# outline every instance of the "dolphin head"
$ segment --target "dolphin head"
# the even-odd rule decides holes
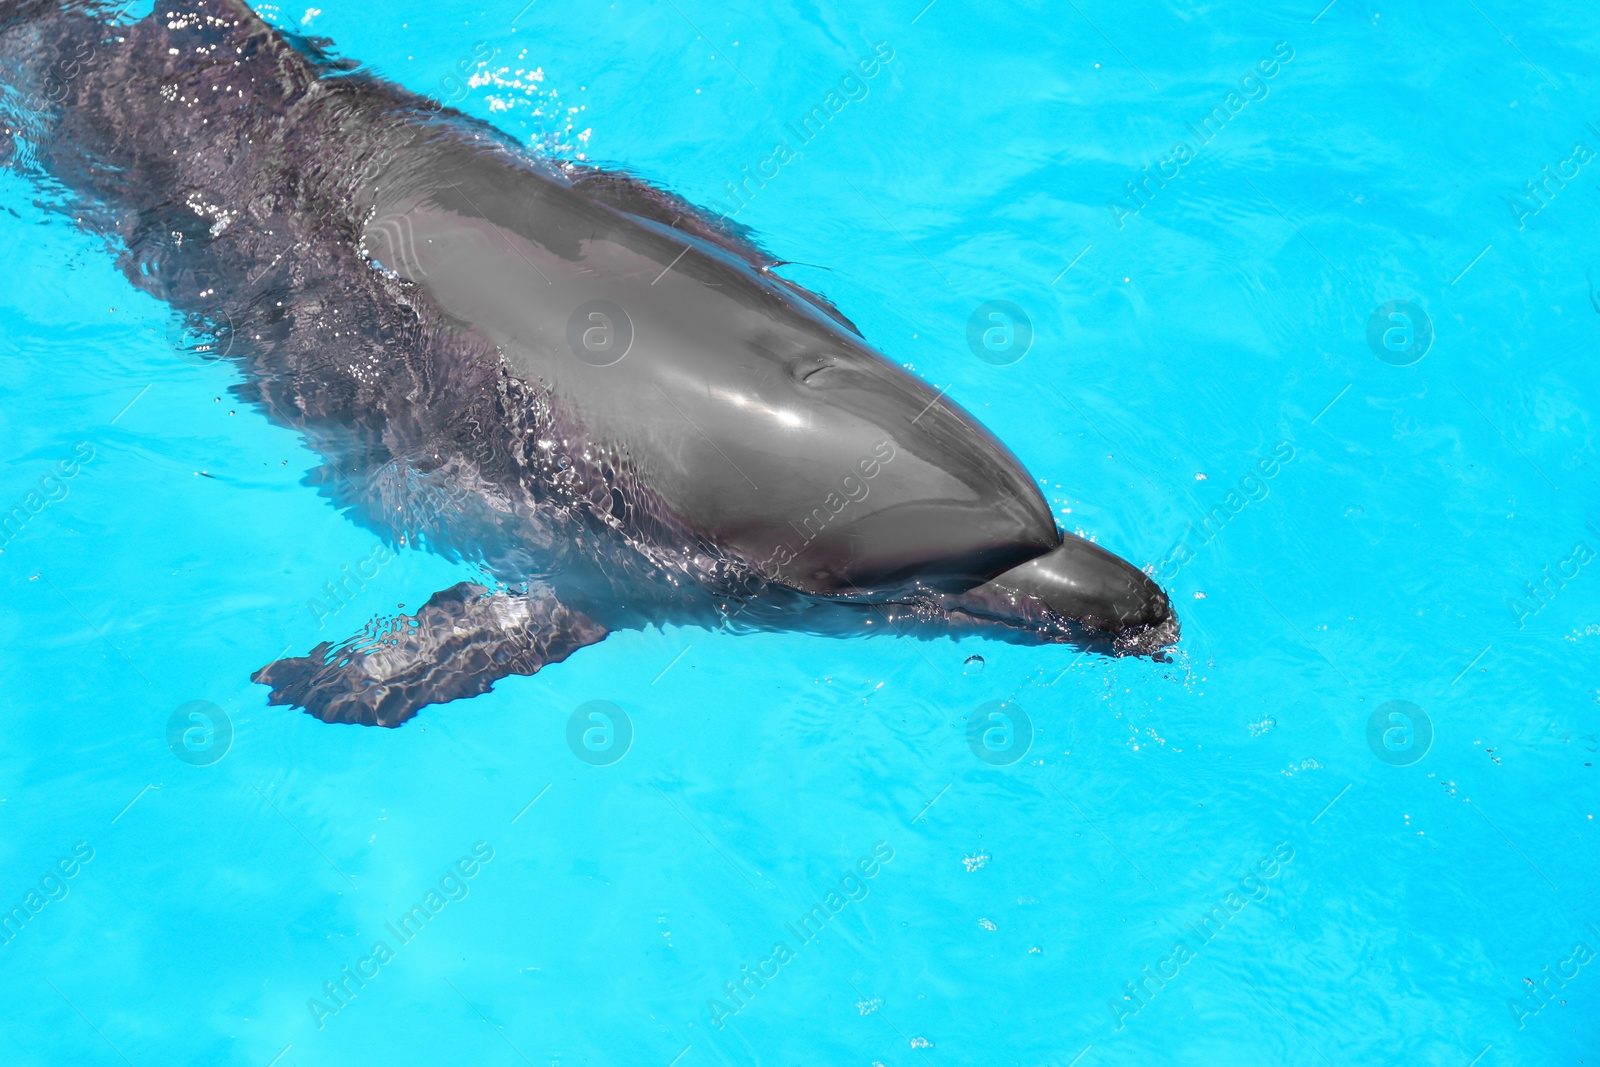
[[[683,541],[679,555],[701,577],[718,581],[726,558],[804,596],[878,602],[962,594],[1050,553],[1051,564],[1026,573],[1042,595],[1028,598],[1053,616],[1092,615],[1099,632],[1154,626],[1166,600],[1146,577],[1108,553],[1062,548],[1063,540],[1037,484],[1011,452],[949,397],[876,351],[828,304],[718,242],[599,203],[571,184],[540,178],[495,153],[472,148],[423,169],[445,176],[418,188],[414,178],[377,179],[364,239],[377,261],[428,291],[442,313],[489,336],[511,372],[545,391],[562,424],[540,443],[571,460],[574,497],[621,501],[611,512],[623,528],[638,519]],[[641,490],[617,492],[621,480]]]
[[[809,595],[887,599],[915,589],[954,591],[977,585],[1060,543],[1048,505],[1015,456],[949,398],[871,349],[849,324],[786,281],[709,243],[608,209],[561,185],[500,168],[496,159],[474,156],[448,162],[449,185],[373,210],[365,245],[383,265],[426,288],[444,312],[488,335],[516,373],[545,387],[568,427],[551,446],[613,470],[630,468],[674,525],[775,581]],[[603,472],[578,481],[610,481]]]

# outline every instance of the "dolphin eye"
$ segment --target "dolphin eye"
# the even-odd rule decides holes
[[[795,381],[801,384],[815,387],[825,383],[818,378],[837,364],[831,357],[808,357],[796,361],[790,365],[790,372]]]

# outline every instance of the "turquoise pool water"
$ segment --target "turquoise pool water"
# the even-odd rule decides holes
[[[174,349],[172,315],[127,285],[95,242],[33,206],[34,189],[1,172],[0,507],[24,511],[3,536],[0,905],[23,907],[0,945],[0,1062],[7,1064],[587,1064],[670,1065],[1581,1064],[1600,1055],[1600,851],[1596,842],[1600,512],[1595,479],[1600,193],[1600,18],[1583,6],[1292,4],[738,4],[371,4],[324,0],[275,14],[392,77],[558,152],[623,164],[754,228],[795,279],[829,294],[875,343],[979,415],[1041,479],[1062,524],[1159,573],[1185,626],[1171,665],[989,643],[727,635],[689,629],[617,634],[557,666],[388,730],[335,727],[266,703],[250,672],[463,578],[463,570],[418,551],[388,555],[300,481],[317,458],[228,393],[234,373]],[[631,748],[611,763],[603,720],[569,721],[589,701],[610,701],[632,722]],[[324,593],[348,571],[369,575],[346,601]]]

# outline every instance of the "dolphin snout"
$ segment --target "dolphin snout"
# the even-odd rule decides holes
[[[1153,579],[1123,559],[1093,543],[1072,535],[1064,535],[1059,547],[1012,568],[961,598],[964,610],[1015,624],[1041,623],[1039,607],[1058,619],[1074,621],[1086,631],[1111,639],[1119,650],[1152,656],[1178,640],[1179,625],[1169,598]]]

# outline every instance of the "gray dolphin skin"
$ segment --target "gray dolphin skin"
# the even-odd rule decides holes
[[[1169,600],[1146,574],[1091,542],[1059,532],[1033,476],[968,413],[878,353],[828,301],[781,278],[747,232],[623,171],[542,158],[488,126],[385,81],[227,0],[163,0],[143,19],[101,4],[0,0],[0,159],[35,183],[41,202],[103,240],[131,284],[169,304],[202,358],[226,360],[237,372],[239,400],[298,434],[324,461],[306,480],[346,514],[394,546],[413,545],[474,566],[485,577],[435,593],[415,614],[375,620],[359,635],[259,669],[271,703],[298,706],[326,721],[396,726],[425,706],[486,692],[502,676],[533,673],[620,629],[670,624],[852,636],[982,637],[1162,658],[1179,633]]]

